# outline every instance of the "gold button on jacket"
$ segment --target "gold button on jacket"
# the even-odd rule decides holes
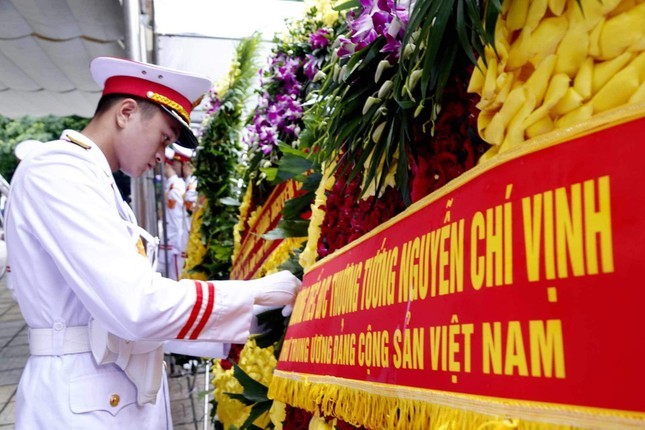
[[[118,406],[120,399],[119,395],[117,394],[113,394],[110,398],[110,404],[113,408],[114,407]]]

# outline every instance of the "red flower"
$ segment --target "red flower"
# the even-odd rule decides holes
[[[220,360],[220,365],[223,370],[229,370],[232,366],[231,362],[238,363],[241,352],[244,348],[244,344],[232,344],[228,355],[227,359]]]
[[[309,427],[309,423],[313,415],[305,410],[293,407],[287,404],[285,409],[286,417],[283,426],[283,430],[307,430]]]
[[[411,199],[414,203],[476,165],[477,161],[489,146],[477,135],[477,110],[475,106],[478,101],[478,96],[466,92],[468,80],[474,67],[470,65],[460,73],[456,73],[452,78],[452,82],[445,88],[442,101],[442,109],[434,125],[434,135],[423,128],[430,118],[419,118],[414,133],[414,141],[416,157],[411,157],[410,167]]]
[[[389,187],[384,191],[383,196],[377,199],[373,196],[366,199],[360,199],[360,186],[362,181],[362,177],[357,177],[348,183],[344,177],[337,175],[336,182],[328,194],[325,208],[325,218],[321,226],[321,237],[318,244],[318,255],[323,257],[357,239],[377,226],[403,210],[404,204],[399,192]],[[339,169],[340,173],[344,169]]]

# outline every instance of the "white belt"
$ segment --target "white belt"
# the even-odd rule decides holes
[[[77,326],[65,327],[64,324],[55,323],[53,328],[30,328],[28,333],[30,351],[31,355],[40,356],[55,356],[71,354],[83,353],[91,351],[89,336],[88,326]]]
[[[97,364],[101,365],[113,363],[120,367],[137,388],[137,401],[140,406],[146,403],[155,403],[158,392],[160,388],[163,371],[163,343],[151,341],[141,341],[131,342],[120,338],[108,332],[92,319],[89,326],[78,326],[66,327],[64,323],[58,321],[54,323],[52,328],[29,329],[29,336],[30,354],[37,356],[56,356],[88,352],[92,353]]]

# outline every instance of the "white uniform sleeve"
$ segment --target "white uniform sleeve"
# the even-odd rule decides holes
[[[164,351],[167,353],[181,354],[196,357],[212,358],[217,359],[226,358],[230,350],[230,344],[195,341],[194,342],[178,341],[167,341],[164,345]]]
[[[164,278],[152,271],[146,258],[137,252],[128,229],[118,213],[113,192],[102,171],[88,153],[99,149],[84,150],[71,144],[73,150],[50,153],[32,160],[28,170],[22,172],[13,192],[20,193],[21,198],[16,199],[12,216],[18,244],[22,235],[28,235],[39,242],[39,250],[19,249],[24,255],[15,258],[14,265],[28,264],[30,252],[46,253],[53,259],[56,268],[66,285],[94,318],[109,331],[122,338],[133,340],[169,340],[173,339],[200,340],[228,343],[243,343],[248,336],[252,317],[253,294],[243,288],[234,289],[225,285],[218,286],[216,282],[175,281]],[[21,300],[40,300],[36,295],[22,294]],[[28,269],[23,266],[21,273],[28,273]],[[55,295],[57,290],[51,289],[50,294]]]

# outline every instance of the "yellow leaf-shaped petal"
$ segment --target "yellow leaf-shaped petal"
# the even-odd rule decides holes
[[[520,29],[524,27],[526,21],[528,10],[529,4],[529,0],[509,0],[509,4],[510,3],[508,12],[506,15],[506,27],[511,31],[515,31]]]
[[[624,12],[628,11],[639,4],[639,2],[635,0],[621,0],[619,4],[612,10],[606,14],[607,19],[611,18],[620,14]]]
[[[531,36],[530,47],[530,60],[533,65],[537,67],[542,60],[548,56],[555,53],[558,45],[564,36],[568,28],[568,22],[566,18],[562,17],[551,17],[542,20]]]
[[[566,0],[548,0],[548,5],[550,10],[554,15],[559,16],[563,14],[566,4]]]
[[[510,47],[510,38],[508,29],[505,26],[503,20],[499,19],[496,25],[495,32],[495,46],[497,53],[492,54],[496,56],[498,63],[498,68],[501,72],[506,67],[506,63],[508,58],[508,54]]]
[[[565,14],[571,25],[576,26],[581,25],[584,30],[588,32],[597,26],[603,18],[604,14],[602,10],[602,4],[606,2],[611,2],[616,0],[605,0],[601,1],[593,0],[585,0],[581,1],[581,7],[578,3],[578,0],[568,0],[567,9]]]
[[[611,78],[629,63],[634,58],[634,54],[626,52],[613,59],[598,63],[594,67],[592,81],[592,94],[596,94],[605,84]]]
[[[486,70],[486,66],[484,65],[484,61],[482,57],[479,57],[477,61],[477,67],[474,68],[468,85],[467,92],[481,94],[481,92],[485,78],[484,74]]]
[[[555,115],[560,116],[565,114],[581,106],[583,102],[583,98],[576,91],[573,87],[569,87],[564,95],[557,104],[553,107],[552,111]]]
[[[564,128],[575,125],[579,124],[591,118],[593,114],[593,107],[590,101],[585,104],[570,112],[556,120],[555,124],[557,129]]]
[[[605,18],[601,16],[601,18],[597,25],[591,29],[589,37],[589,50],[588,55],[598,59],[601,55],[600,44],[600,40],[602,32],[603,27],[605,23]]]
[[[532,138],[546,133],[553,130],[555,126],[550,116],[545,114],[543,117],[526,128],[525,131],[527,138]]]
[[[532,0],[530,3],[524,28],[530,31],[534,30],[539,25],[540,21],[544,18],[547,8],[547,0]]]
[[[553,76],[549,84],[545,94],[544,100],[541,106],[534,110],[526,119],[524,123],[525,128],[533,124],[546,115],[551,115],[551,109],[562,99],[569,87],[569,82],[570,80],[566,74],[558,74]]]
[[[600,11],[602,15],[606,17],[610,17],[613,13],[619,6],[623,1],[624,0],[603,0],[598,2],[600,7]]]
[[[550,112],[551,106],[542,105],[533,111],[525,120],[523,125],[526,130],[528,128],[540,121],[545,117],[550,117]]]
[[[496,90],[496,80],[498,73],[497,65],[497,61],[495,57],[487,58],[488,63],[488,67],[486,71],[486,75],[483,86],[481,95],[483,99],[490,99],[494,98]]]
[[[645,39],[645,2],[606,21],[603,27],[599,42],[600,54],[602,59],[611,59],[623,53],[631,46],[637,42]]]
[[[489,124],[495,113],[494,111],[481,111],[478,116],[477,121],[477,127],[479,136],[483,138],[484,131]]]
[[[486,162],[494,157],[498,154],[499,150],[499,146],[495,145],[491,147],[483,154],[482,154],[478,161],[478,165]]]
[[[563,73],[559,74],[555,74],[551,80],[547,89],[544,100],[543,104],[547,106],[552,107],[556,105],[564,96],[567,91],[569,87],[570,78],[566,74]]]
[[[583,30],[581,26],[574,27],[570,27],[560,43],[556,51],[558,57],[555,69],[555,73],[565,73],[571,77],[575,76],[581,65],[587,59],[589,44],[589,34]]]
[[[594,61],[592,57],[588,57],[581,65],[574,79],[574,84],[573,86],[577,93],[581,95],[585,101],[590,98],[592,94],[592,82],[594,66]]]
[[[536,96],[536,101],[537,105],[541,104],[550,81],[557,59],[557,55],[553,54],[544,59],[537,67],[527,80],[525,86],[529,87],[534,95]]]
[[[645,82],[643,82],[630,98],[628,102],[629,104],[644,103],[645,103]]]
[[[640,85],[638,74],[638,70],[632,66],[627,66],[614,75],[594,96],[592,100],[594,114],[598,113],[626,104],[637,90]]]
[[[525,92],[525,100],[524,102],[518,111],[509,122],[504,140],[500,148],[500,152],[506,151],[513,148],[522,143],[525,139],[525,131],[524,122],[529,115],[535,108],[536,99],[534,95],[529,92]]]
[[[507,125],[526,101],[526,93],[522,86],[511,91],[506,101],[498,112],[493,117],[484,131],[483,136],[484,140],[492,144],[501,144],[504,138]]]
[[[516,78],[515,74],[510,72],[506,72],[498,76],[497,83],[497,96],[491,106],[493,108],[497,108],[503,104],[506,100],[511,90],[516,83]]]
[[[638,70],[639,74],[639,81],[641,82],[645,82],[645,51],[643,51],[629,64],[634,67]]]
[[[508,53],[507,68],[510,70],[518,69],[528,62],[531,54],[530,46],[531,42],[531,34],[529,29],[524,28],[514,42],[510,46]]]

